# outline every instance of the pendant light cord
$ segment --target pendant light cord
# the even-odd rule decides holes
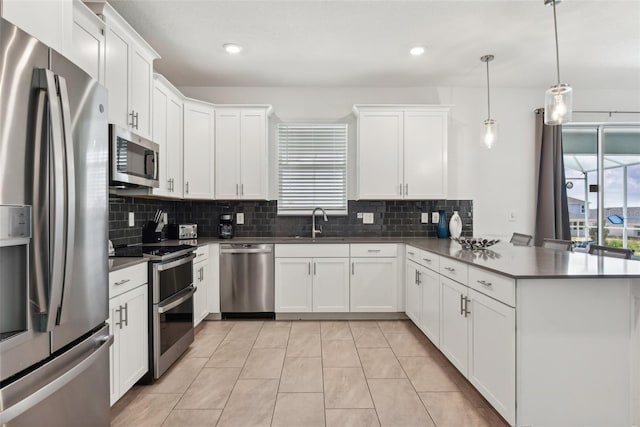
[[[556,54],[557,76],[557,84],[560,85],[560,76],[559,55],[558,32],[557,28],[556,7],[556,0],[552,0],[553,13],[554,23],[555,45],[556,45]]]
[[[490,109],[490,97],[489,78],[489,60],[486,61],[487,75],[487,102],[488,116],[487,120],[489,120],[491,118]]]

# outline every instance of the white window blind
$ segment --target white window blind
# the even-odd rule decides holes
[[[280,123],[278,127],[278,180],[279,186],[278,215],[308,215],[316,207],[321,207],[330,215],[347,215],[347,124],[324,124]]]

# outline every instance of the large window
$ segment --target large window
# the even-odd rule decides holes
[[[609,246],[631,248],[640,254],[640,125],[625,125],[613,123],[591,124],[574,123],[563,126],[563,143],[565,171],[572,238],[578,247],[586,247],[591,243],[599,243]]]
[[[316,207],[321,207],[330,215],[347,215],[347,124],[324,124],[282,123],[278,125],[278,215],[308,215]]]

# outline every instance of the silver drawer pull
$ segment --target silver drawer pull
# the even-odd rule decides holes
[[[416,253],[410,251],[406,253],[410,254],[408,255],[414,256],[415,254]]]
[[[379,252],[382,250],[378,249],[369,249],[368,252]]]
[[[204,253],[200,253],[199,255],[198,253],[196,257],[199,257],[204,256]]]
[[[433,262],[432,261],[431,259],[423,258],[423,261],[431,263],[429,262]]]
[[[483,280],[477,280],[478,283],[483,285],[486,286],[491,287],[492,285],[492,283],[491,282],[487,282]]]
[[[116,286],[118,286],[126,283],[130,281],[130,279],[125,279],[118,281],[113,284]]]
[[[455,272],[455,268],[451,267],[445,267],[445,271],[446,270],[450,272]]]

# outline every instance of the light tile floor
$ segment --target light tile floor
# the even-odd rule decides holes
[[[205,321],[199,329],[194,344],[159,381],[150,386],[136,386],[112,407],[112,426],[249,427],[253,426],[306,427],[432,426],[445,427],[490,426],[503,427],[507,425],[467,381],[422,334],[410,321]]]

